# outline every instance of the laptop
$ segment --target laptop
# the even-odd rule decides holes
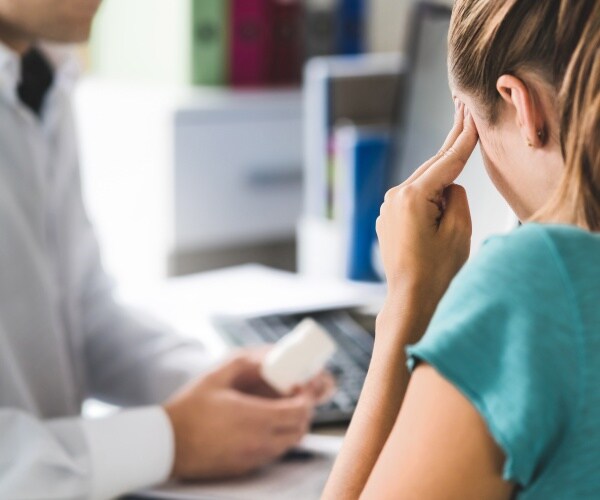
[[[365,378],[371,358],[375,325],[375,316],[358,308],[343,308],[327,310],[305,311],[293,314],[273,314],[255,317],[230,317],[222,316],[213,318],[213,325],[231,346],[248,347],[275,343],[292,330],[306,317],[311,317],[327,331],[337,344],[338,349],[326,367],[336,379],[337,389],[331,400],[317,408],[313,420],[313,426],[348,423],[355,409]]]

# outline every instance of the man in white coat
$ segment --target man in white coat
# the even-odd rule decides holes
[[[69,96],[74,77],[72,62],[68,54],[39,40],[73,43],[85,40],[100,0],[0,0],[0,499],[110,498],[175,477],[182,478],[222,477],[246,472],[277,458],[297,443],[306,431],[314,406],[329,384],[327,376],[317,378],[291,398],[267,398],[258,374],[259,361],[256,353],[246,352],[206,374],[207,358],[202,349],[132,315],[115,302],[110,285],[102,269],[97,244],[82,203],[78,163]],[[79,416],[83,399],[92,395],[127,408],[105,419],[87,420]]]

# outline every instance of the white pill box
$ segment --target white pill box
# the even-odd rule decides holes
[[[261,367],[261,375],[268,384],[281,394],[289,394],[295,386],[305,383],[322,371],[327,362],[337,349],[337,345],[326,330],[311,318],[306,318],[293,330],[279,341],[275,345],[266,357]]]

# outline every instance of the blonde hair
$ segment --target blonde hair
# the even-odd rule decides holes
[[[559,102],[560,138],[566,169],[556,193],[537,216],[545,218],[550,217],[585,226],[594,231],[600,230],[600,2],[595,0],[455,0],[449,38],[449,69],[456,86],[472,94],[486,109],[489,121],[495,123],[501,98],[496,88],[497,79],[504,74],[521,75],[526,71],[533,71],[554,89]]]

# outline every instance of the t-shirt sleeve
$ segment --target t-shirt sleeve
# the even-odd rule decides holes
[[[577,411],[581,392],[582,354],[581,328],[570,284],[550,240],[540,227],[530,228],[526,226],[508,236],[495,238],[487,243],[476,257],[458,274],[441,302],[423,339],[418,344],[408,348],[409,369],[421,361],[428,363],[467,397],[481,415],[494,439],[505,453],[504,479],[525,487],[529,486],[553,458],[572,424]]]

